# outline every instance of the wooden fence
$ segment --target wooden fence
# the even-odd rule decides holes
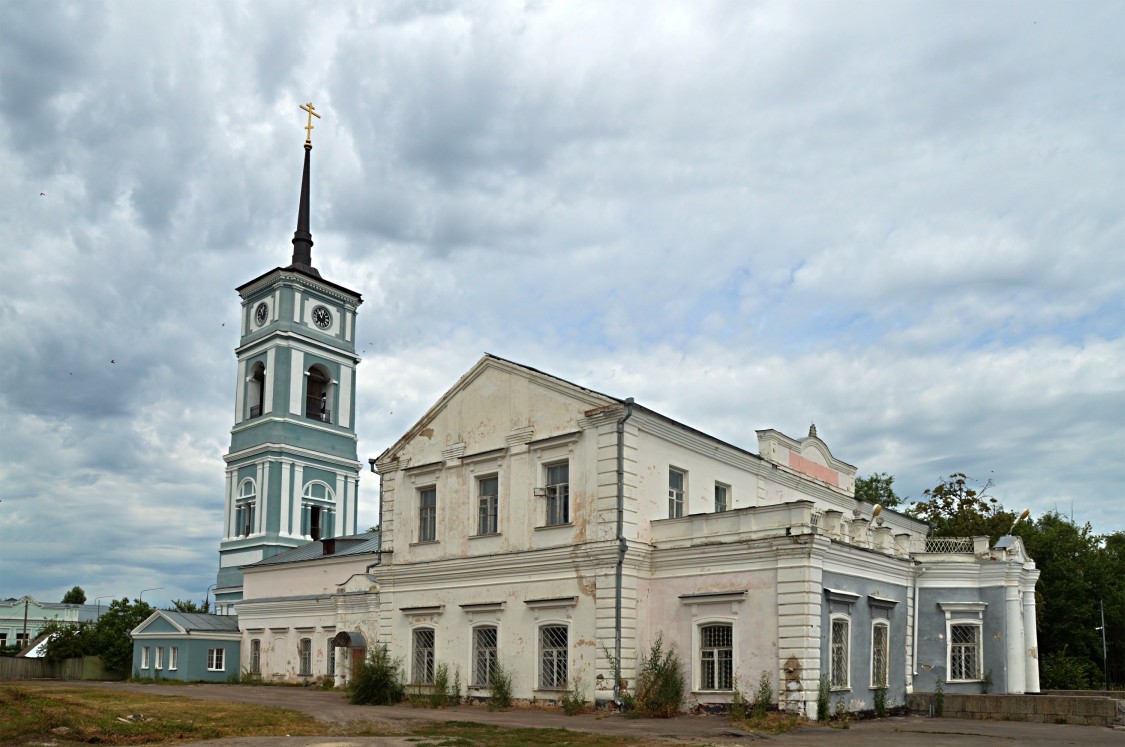
[[[47,679],[78,680],[83,679],[83,658],[74,658],[65,660],[61,662],[48,662],[44,660],[34,658],[0,657],[0,680],[19,679]]]

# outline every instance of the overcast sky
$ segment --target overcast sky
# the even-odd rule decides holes
[[[754,451],[756,428],[803,436],[812,422],[837,457],[867,473],[890,471],[901,494],[914,498],[951,471],[967,471],[1011,509],[1057,510],[1104,533],[1125,528],[1125,3],[1115,2],[392,2],[78,2],[0,1],[0,375],[0,595],[55,601],[74,583],[95,596],[144,596],[147,602],[202,598],[218,567],[225,453],[233,420],[240,284],[290,260],[308,100],[323,114],[313,134],[313,260],[325,277],[360,292],[358,425],[361,462],[389,446],[486,351],[643,405]],[[361,527],[377,523],[377,480],[368,473],[361,485]]]

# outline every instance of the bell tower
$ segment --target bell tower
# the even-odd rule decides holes
[[[239,568],[312,540],[356,533],[359,464],[355,426],[356,367],[359,361],[355,353],[355,317],[363,298],[356,292],[325,279],[312,264],[309,207],[312,118],[320,116],[310,102],[300,107],[309,114],[299,206],[291,263],[271,270],[237,288],[241,301],[241,335],[238,347],[234,422],[226,463],[223,533],[215,592],[216,611],[223,612],[242,597],[242,574]]]

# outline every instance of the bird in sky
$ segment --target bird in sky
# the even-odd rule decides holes
[[[115,364],[116,363],[115,359],[111,359],[111,364]]]

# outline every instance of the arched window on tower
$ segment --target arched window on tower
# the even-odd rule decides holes
[[[308,369],[306,379],[306,404],[305,413],[307,418],[324,422],[332,422],[330,406],[330,398],[331,378],[326,370],[321,365],[313,365]]]
[[[254,418],[262,415],[264,398],[265,398],[265,367],[263,363],[258,362],[253,365],[251,374],[248,380],[248,418]]]
[[[315,481],[307,484],[304,489],[302,497],[302,534],[316,540],[335,537],[335,512],[334,494],[331,488],[323,482]]]
[[[256,509],[256,488],[255,481],[251,478],[246,478],[240,483],[238,495],[236,499],[235,524],[234,536],[247,536],[256,533],[255,519]]]

